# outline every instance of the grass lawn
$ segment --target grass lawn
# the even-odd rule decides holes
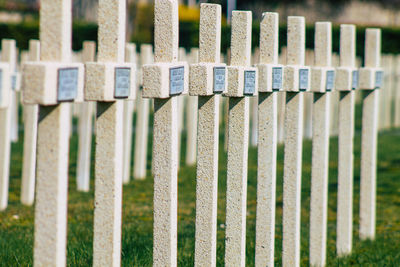
[[[358,130],[355,139],[354,186],[354,226],[353,253],[346,258],[336,259],[335,248],[337,180],[337,139],[331,139],[330,154],[327,262],[328,266],[400,266],[400,131],[394,130],[380,134],[378,152],[377,231],[376,241],[360,241],[358,237],[358,224],[360,157],[360,136]],[[23,207],[19,202],[21,169],[22,163],[22,142],[12,145],[12,156],[9,207],[5,212],[0,213],[0,266],[25,266],[32,265],[34,207]],[[133,181],[123,188],[122,266],[152,266],[152,215],[153,181],[149,172],[147,178],[142,181]],[[69,266],[90,266],[92,262],[93,214],[93,178],[90,193],[81,193],[76,191],[75,175],[77,146],[77,136],[73,135],[71,142],[69,177],[68,224],[67,262]],[[196,182],[195,167],[181,167],[179,173],[179,186],[178,193],[179,201],[178,224],[178,266],[192,266],[194,262],[195,210],[195,186]],[[249,168],[248,177],[246,266],[254,266],[256,193],[257,155],[255,148],[249,148]],[[301,234],[301,266],[308,266],[309,214],[311,157],[311,141],[305,141],[303,155]],[[226,154],[223,149],[221,135],[219,164],[218,229],[217,260],[218,266],[224,266],[224,233],[226,182]],[[279,146],[278,152],[276,241],[275,264],[281,266],[282,210],[282,193],[283,147]]]

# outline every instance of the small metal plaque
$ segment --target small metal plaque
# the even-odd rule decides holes
[[[214,82],[213,89],[214,93],[222,93],[225,89],[225,82],[226,68],[224,67],[214,67]]]
[[[16,90],[17,88],[16,89],[17,83],[17,73],[13,73],[15,74],[12,74],[11,79],[11,86],[12,90]]]
[[[170,95],[176,95],[181,94],[184,90],[184,67],[182,66],[180,67],[178,67],[170,68]]]
[[[130,78],[131,76],[131,69],[129,68],[115,68],[115,86],[114,97],[117,98],[128,98],[130,94],[131,82]]]
[[[72,101],[77,97],[78,77],[78,68],[63,68],[58,70],[58,81],[57,100],[61,102],[64,101]]]
[[[256,79],[256,71],[244,71],[244,95],[254,95],[256,88],[255,89]]]
[[[283,72],[282,67],[273,67],[272,70],[272,90],[277,91],[281,90],[282,88],[282,74]]]
[[[300,69],[299,72],[299,90],[302,91],[306,91],[308,89],[309,77],[309,70],[307,69]]]
[[[335,73],[333,70],[330,70],[326,72],[326,91],[332,91],[334,89]]]
[[[383,71],[377,71],[375,74],[375,88],[381,88],[383,84]]]
[[[354,70],[352,73],[352,89],[354,90],[358,88],[359,80],[359,74],[358,70]]]

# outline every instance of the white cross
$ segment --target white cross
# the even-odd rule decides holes
[[[256,230],[256,241],[255,266],[274,266],[275,227],[276,184],[276,166],[277,144],[277,136],[278,92],[282,90],[283,76],[283,66],[278,64],[279,24],[279,17],[278,13],[271,13],[267,12],[263,14],[260,26],[260,62],[257,66],[259,71],[258,84],[259,99],[258,104],[258,148],[257,197]]]
[[[285,123],[285,136],[283,182],[283,239],[282,266],[299,266],[300,262],[300,223],[301,201],[301,177],[303,129],[303,101],[304,96],[302,92],[309,90],[310,71],[309,67],[304,66],[305,56],[305,21],[304,17],[288,17],[287,50],[287,65],[284,69],[284,78],[283,87],[286,92]]]
[[[258,72],[256,68],[250,67],[251,51],[251,41],[252,13],[249,11],[232,11],[232,17],[231,40],[231,65],[227,67],[227,91],[224,95],[229,97],[228,142],[227,175],[226,212],[225,253],[225,266],[245,266],[246,212],[247,188],[247,169],[249,129],[249,96],[253,96],[257,94],[258,83],[257,74]]]
[[[155,63],[143,65],[143,97],[154,98],[153,156],[154,192],[153,266],[177,266],[177,181],[178,159],[178,96],[188,92],[188,77],[189,71],[186,62],[177,62],[179,37],[178,24],[178,0],[156,0],[154,8],[155,12],[154,38],[155,58]]]
[[[375,238],[376,208],[377,150],[377,130],[378,112],[379,90],[382,86],[383,80],[383,72],[380,67],[381,47],[381,33],[380,29],[367,28],[365,38],[365,62],[364,67],[360,71],[360,87],[363,91],[362,131],[361,140],[361,161],[360,184],[360,222],[359,235],[362,240]]]
[[[315,25],[315,66],[311,70],[311,91],[313,92],[312,111],[312,126],[313,130],[312,143],[311,191],[310,216],[310,265],[323,266],[326,264],[327,209],[328,201],[328,181],[329,159],[329,130],[330,122],[331,96],[330,91],[334,90],[335,72],[331,66],[332,50],[332,34],[330,22],[317,22]]]
[[[221,29],[221,6],[214,4],[201,4],[200,13],[199,56],[199,63],[190,65],[190,87],[189,92],[192,97],[198,96],[198,127],[197,138],[198,148],[197,152],[196,197],[196,225],[195,248],[195,266],[216,266],[216,260],[217,212],[218,174],[219,110],[220,94],[226,91],[227,84],[226,79],[226,64],[220,63]]]

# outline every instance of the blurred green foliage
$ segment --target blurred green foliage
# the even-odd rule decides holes
[[[0,24],[0,39],[7,38],[16,39],[19,48],[24,50],[28,48],[28,43],[30,39],[39,39],[38,29],[39,27],[38,22],[25,22],[20,24]],[[80,50],[82,47],[82,42],[86,40],[97,40],[97,25],[80,22],[74,22],[73,27],[73,50]],[[192,47],[198,47],[199,39],[199,22],[180,22],[180,46],[189,49]],[[153,43],[153,22],[152,18],[141,17],[137,19],[145,26],[136,25],[130,40],[138,44],[145,43]],[[399,53],[400,41],[400,28],[390,28],[386,27],[382,29],[382,53]],[[221,48],[224,53],[230,45],[230,26],[223,22],[221,31],[222,33]],[[364,43],[365,27],[357,27],[357,55],[362,56],[364,52]],[[340,25],[334,25],[332,29],[333,51],[339,52],[340,29]],[[314,45],[314,25],[308,25],[306,28],[306,47],[312,49]],[[259,21],[253,24],[253,31],[252,40],[253,48],[259,46]],[[279,34],[280,47],[286,46],[286,25],[280,25]]]

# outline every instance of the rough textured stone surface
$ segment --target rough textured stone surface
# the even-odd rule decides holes
[[[231,79],[229,74],[230,70],[235,70],[238,76],[243,76],[243,68],[250,66],[251,48],[251,35],[252,13],[245,11],[232,11],[231,52],[231,62],[232,66],[228,68],[228,91],[227,96],[231,96],[229,100],[228,127],[227,189],[226,198],[226,220],[225,243],[225,266],[245,266],[246,224],[247,177],[248,142],[249,140],[249,101],[248,97],[238,97],[243,95],[243,90],[239,89],[244,86],[244,83],[237,83],[239,79]]]
[[[69,133],[70,108],[68,103],[64,103],[56,106],[40,106],[37,146],[37,166],[36,189],[35,218],[34,245],[34,266],[66,266],[66,242],[67,220],[67,205],[68,171]]]
[[[260,92],[258,98],[258,156],[257,187],[256,233],[255,266],[259,267],[270,266],[274,266],[275,227],[276,186],[276,166],[277,144],[277,136],[278,122],[277,118],[278,112],[278,92]],[[279,22],[277,13],[263,13],[263,17],[260,27],[260,64],[266,64],[263,66],[275,66],[278,62],[278,36]],[[272,81],[272,70],[268,75],[267,80]],[[264,87],[260,81],[259,88]]]
[[[258,97],[259,98],[258,107],[258,165],[257,188],[257,206],[256,229],[256,252],[255,256],[256,266],[274,266],[275,224],[276,186],[276,165],[277,143],[277,92],[271,93],[260,93]]]
[[[80,63],[58,62],[53,62],[49,61],[47,62],[28,62],[23,65],[23,78],[22,82],[23,92],[23,100],[24,104],[56,105],[58,102],[57,98],[58,76],[59,69],[66,68],[78,68],[78,75],[77,96],[73,102],[83,102],[84,70],[84,66]]]
[[[143,84],[143,97],[148,98],[170,98],[170,88],[169,84],[170,76],[170,68],[180,67],[184,66],[184,90],[182,94],[187,94],[189,85],[189,70],[187,62],[172,62],[168,63],[164,62],[156,62],[158,63],[148,64],[142,66]]]
[[[208,4],[202,3],[200,11],[200,23],[199,46],[199,62],[220,63],[221,32],[221,6],[213,4]]]
[[[269,64],[278,64],[279,48],[278,46],[279,42],[278,36],[279,32],[279,13],[265,12],[263,15],[260,25],[260,63]]]
[[[289,92],[292,90],[284,86],[284,90],[290,90],[286,93],[285,122],[284,120],[285,137],[283,181],[283,219],[282,266],[299,266],[300,262],[300,218],[301,196],[302,147],[303,131],[304,96],[302,92]],[[304,64],[305,56],[305,21],[304,17],[288,17],[287,56],[287,64],[290,64],[293,69],[297,69]],[[289,68],[285,67],[285,79],[284,84],[291,78],[287,76]],[[299,83],[292,86],[299,87]],[[299,71],[295,71],[298,76]]]
[[[134,166],[133,173],[134,178],[143,179],[146,177],[147,148],[148,144],[149,113],[150,105],[150,100],[142,97],[140,95],[138,103],[137,114],[137,120],[135,136]],[[141,52],[140,54],[141,60],[141,64],[150,64],[153,60],[153,56],[152,45],[147,45],[145,44],[140,47]]]
[[[112,102],[116,100],[114,96],[115,90],[115,68],[130,68],[131,70],[130,94],[127,100],[132,100],[136,98],[136,65],[132,63],[99,62],[89,62],[85,64],[85,101],[93,101]]]
[[[199,112],[198,129],[198,140],[196,188],[196,229],[195,252],[195,266],[216,266],[216,242],[217,220],[217,204],[218,182],[218,138],[219,126],[218,122],[219,116],[219,107],[220,95],[213,96],[203,96],[199,97],[198,114]]]
[[[126,1],[114,0],[99,0],[98,17],[98,62],[111,62],[120,63],[124,62],[125,57],[124,54],[125,43],[126,5]]]
[[[300,262],[300,216],[301,194],[301,179],[302,149],[303,127],[303,93],[286,92],[285,122],[284,124],[285,130],[284,166],[283,189],[283,239],[282,266],[299,266]]]
[[[218,174],[218,161],[219,127],[220,104],[221,100],[220,95],[212,95],[208,96],[198,96],[197,154],[196,189],[196,216],[195,249],[195,266],[216,266],[217,230]],[[220,58],[221,8],[219,5],[211,4],[201,4],[200,32],[200,61],[206,61],[212,63],[218,63]],[[213,92],[213,84],[206,84],[203,90]],[[211,25],[217,25],[211,32],[207,30]]]
[[[23,164],[22,169],[21,192],[21,203],[25,205],[32,205],[34,202],[35,188],[36,166],[36,156],[37,134],[37,130],[39,109],[38,105],[24,105],[23,109],[24,125],[24,133]],[[37,40],[30,40],[29,45],[29,52],[28,61],[40,61],[40,42]]]
[[[249,11],[232,11],[232,19],[231,42],[231,60],[230,65],[235,66],[250,66],[251,60],[251,37],[252,17],[252,13]]]
[[[287,60],[286,65],[304,65],[305,57],[305,33],[303,30],[305,27],[305,17],[290,16],[288,17],[287,48]]]
[[[336,235],[336,248],[338,256],[343,256],[351,253],[352,248],[353,212],[353,150],[355,99],[355,90],[340,92],[339,101],[339,107],[338,158],[338,195]],[[355,68],[355,25],[341,25],[340,48],[340,67]],[[343,89],[351,90],[351,84],[350,87]]]
[[[315,80],[319,75],[320,79],[319,90],[313,94],[312,113],[312,123],[313,127],[312,136],[312,156],[311,179],[310,225],[310,241],[309,245],[310,261],[310,265],[315,266],[325,266],[326,260],[327,217],[328,193],[329,150],[330,124],[330,118],[331,102],[330,104],[331,93],[326,91],[326,71],[322,71],[316,74]],[[331,66],[331,51],[332,47],[331,28],[331,23],[327,22],[317,22],[315,26],[315,61],[314,65],[323,70]]]
[[[94,103],[89,102],[85,102],[80,105],[79,118],[79,135],[77,169],[76,179],[77,181],[77,190],[87,192],[90,188],[90,174],[91,158],[91,154],[93,127],[93,118],[95,107]],[[92,41],[87,41],[83,43],[82,59],[83,63],[89,62],[93,62],[95,60],[96,48],[96,43]]]
[[[360,222],[359,235],[361,239],[375,239],[376,209],[376,182],[377,176],[376,172],[377,158],[377,130],[378,112],[379,90],[375,89],[370,93],[364,91],[363,98],[363,104],[361,148],[361,162],[360,185]],[[366,29],[365,52],[365,68],[375,68],[380,67],[381,39],[381,33],[379,29]]]
[[[177,266],[177,180],[178,158],[177,148],[178,146],[178,97],[173,97],[168,99],[154,99],[155,112],[154,115],[153,146],[154,202],[154,220],[153,233],[154,237],[153,246],[153,266]]]
[[[312,150],[311,184],[310,221],[310,265],[315,266],[325,266],[326,258],[327,219],[328,191],[329,147],[330,106],[330,93],[314,93],[313,104],[313,117],[312,121],[313,125]]]
[[[154,34],[155,62],[176,62],[178,59],[178,44],[179,40],[178,25],[178,9],[177,0],[159,0],[155,2],[154,13],[155,17],[154,18]]]
[[[225,248],[225,266],[245,266],[246,224],[246,211],[247,189],[247,170],[249,127],[249,100],[247,96],[243,98],[229,98],[229,116],[228,125],[229,129],[228,136],[228,152],[227,175],[226,215]]]
[[[354,110],[355,94],[354,90],[349,92],[340,92],[339,105],[339,140],[338,163],[338,188],[337,223],[337,238],[336,242],[337,252],[339,256],[351,253],[352,248],[353,210],[353,148],[354,126]]]
[[[122,142],[123,138],[122,133],[123,105],[122,101],[117,101],[112,103],[97,102],[96,128],[95,180],[94,222],[93,247],[93,266],[120,266],[121,240],[121,217],[122,195]]]
[[[67,62],[71,60],[72,23],[71,12],[72,0],[45,0],[40,2],[40,28],[39,33],[41,45],[41,61]]]
[[[153,266],[177,266],[177,192],[178,158],[178,133],[179,129],[178,116],[178,97],[172,97],[164,99],[159,99],[157,95],[152,95],[154,98],[153,153],[154,195],[154,210],[153,214],[154,218],[153,233]],[[155,62],[176,63],[178,55],[178,4],[177,0],[155,0]],[[149,76],[143,75],[143,94],[145,94],[145,84],[151,82],[151,80],[160,78],[160,76]],[[169,81],[162,84],[162,91],[169,87]]]

